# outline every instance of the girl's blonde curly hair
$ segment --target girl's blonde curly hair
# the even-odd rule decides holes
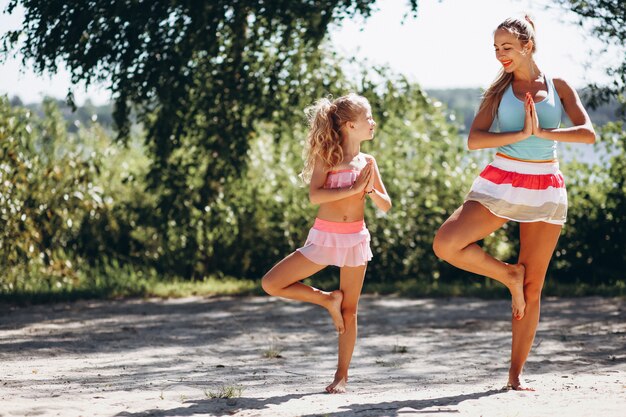
[[[322,98],[313,105],[304,109],[310,126],[306,141],[304,153],[305,164],[300,177],[306,182],[309,182],[317,159],[321,160],[325,167],[329,169],[341,163],[344,157],[341,145],[342,139],[342,130],[347,122],[354,121],[363,113],[371,109],[367,98],[351,93],[333,100],[326,98]]]

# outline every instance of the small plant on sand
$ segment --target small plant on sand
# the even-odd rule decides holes
[[[264,351],[263,354],[264,357],[269,359],[282,358],[281,354],[282,350],[277,344],[275,340],[270,343],[270,344],[269,348]]]
[[[395,368],[400,367],[400,362],[390,361],[389,362],[382,359],[377,359],[375,362],[375,364],[383,367],[388,367]]]
[[[393,351],[391,352],[396,353],[403,354],[408,352],[408,348],[409,347],[396,344],[393,348]]]
[[[217,392],[205,390],[205,394],[207,398],[214,399],[227,399],[238,398],[242,395],[243,387],[237,386],[221,386]]]

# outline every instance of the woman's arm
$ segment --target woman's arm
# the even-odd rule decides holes
[[[348,187],[329,189],[324,188],[327,175],[327,171],[320,160],[317,160],[311,178],[309,189],[309,194],[310,202],[315,205],[340,200],[358,194],[362,193],[369,181],[372,174],[371,164],[367,164],[361,171],[358,178],[352,186]]]
[[[563,108],[574,126],[565,128],[549,129],[544,129],[539,126],[537,117],[533,107],[532,111],[533,115],[533,134],[538,137],[544,139],[562,142],[581,143],[586,143],[590,144],[595,142],[595,132],[590,119],[576,91],[568,83],[561,79],[554,79],[554,84],[563,106]]]
[[[365,189],[366,195],[370,197],[378,208],[384,212],[387,212],[392,206],[391,200],[387,192],[383,182],[375,159],[371,156],[367,154],[366,159],[370,160],[373,167],[373,172],[372,179],[368,185]]]
[[[525,118],[523,130],[515,132],[506,132],[498,133],[488,132],[493,122],[493,116],[490,108],[482,108],[475,117],[471,126],[468,138],[468,149],[473,150],[488,148],[493,148],[518,142],[527,138],[532,134],[531,106],[528,97],[524,103],[525,111]]]

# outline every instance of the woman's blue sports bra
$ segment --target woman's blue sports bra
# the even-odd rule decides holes
[[[533,135],[519,142],[499,147],[497,151],[513,158],[524,160],[538,161],[553,160],[557,158],[557,146],[556,141],[542,139]],[[509,132],[523,130],[525,117],[524,102],[515,96],[510,83],[501,99],[498,109],[497,116],[490,131]],[[552,79],[544,76],[548,92],[547,97],[539,102],[535,103],[539,124],[543,128],[558,128],[561,122],[562,112],[562,105],[553,83]]]

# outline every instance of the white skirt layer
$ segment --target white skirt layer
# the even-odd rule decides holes
[[[347,266],[352,267],[364,265],[372,259],[373,255],[370,246],[370,234],[363,222],[363,228],[357,232],[351,233],[337,233],[311,228],[305,243],[303,247],[296,250],[312,262],[322,265],[332,265],[340,267]]]
[[[566,219],[568,202],[565,184],[558,162],[552,162],[542,163],[518,161],[496,156],[493,162],[488,165],[475,180],[467,196],[465,201],[477,201],[487,208],[496,216],[519,222],[536,222],[540,221],[555,224],[563,225]]]

